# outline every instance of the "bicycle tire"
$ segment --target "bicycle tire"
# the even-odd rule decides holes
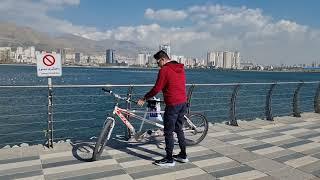
[[[92,161],[95,161],[99,159],[102,153],[107,142],[107,139],[109,132],[111,129],[112,124],[114,120],[111,119],[107,121],[101,133],[100,134],[99,138],[97,140],[93,153],[92,157]]]
[[[209,127],[207,118],[203,115],[199,113],[190,113],[186,115],[189,120],[194,124],[195,124],[194,120],[197,118],[198,119],[203,123],[203,130],[200,135],[199,137],[194,140],[192,140],[188,139],[188,135],[187,135],[186,131],[192,129],[191,125],[186,121],[184,127],[184,132],[186,141],[185,141],[187,146],[190,146],[198,144],[206,137],[208,130]],[[200,134],[198,133],[197,133],[193,135]]]

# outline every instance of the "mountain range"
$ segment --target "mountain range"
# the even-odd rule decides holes
[[[24,47],[31,46],[35,46],[36,50],[43,51],[54,51],[58,49],[65,48],[71,48],[76,51],[84,53],[89,55],[98,54],[105,54],[106,49],[113,49],[120,55],[130,57],[135,57],[140,51],[147,50],[151,50],[150,48],[144,47],[133,42],[127,41],[122,41],[111,39],[107,39],[98,41],[87,39],[82,37],[69,34],[52,35],[44,32],[40,32],[28,27],[19,26],[13,23],[1,22],[0,25],[0,47],[16,47],[20,46]]]

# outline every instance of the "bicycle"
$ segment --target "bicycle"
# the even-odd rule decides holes
[[[134,128],[124,115],[128,115],[129,116],[147,123],[158,127],[158,128],[162,129],[165,127],[158,121],[150,120],[136,114],[137,113],[156,113],[154,112],[141,111],[135,110],[123,109],[119,107],[119,100],[124,100],[122,101],[137,103],[137,102],[131,99],[126,97],[122,97],[119,95],[105,88],[101,89],[106,92],[104,93],[112,95],[115,98],[116,102],[114,106],[113,116],[107,117],[100,135],[97,140],[93,153],[92,160],[94,161],[99,159],[102,153],[107,142],[110,138],[114,127],[115,127],[115,116],[118,116],[127,127],[131,131],[133,136],[137,139],[143,134],[140,127],[140,132],[136,132]],[[189,113],[184,116],[186,120],[184,124],[183,130],[185,135],[186,143],[187,146],[194,145],[198,144],[204,139],[208,131],[208,122],[205,116],[199,113]],[[149,100],[146,102],[150,103],[159,102],[163,102],[161,101]],[[157,111],[157,113],[164,113],[164,111]]]

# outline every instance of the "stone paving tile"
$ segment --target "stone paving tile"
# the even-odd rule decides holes
[[[215,137],[215,138],[224,142],[225,142],[229,141],[233,139],[237,140],[238,137],[239,139],[239,135],[241,140],[242,139],[247,138],[245,137],[244,137],[237,134],[231,133],[233,134],[229,134],[221,136]]]
[[[247,151],[242,148],[231,145],[226,145],[228,146],[215,147],[209,148],[215,151],[224,155],[232,154],[237,153],[244,151]]]
[[[310,121],[301,121],[303,122],[295,123],[291,124],[291,126],[300,127],[304,127],[312,125],[315,125],[317,123]]]
[[[300,153],[294,153],[290,154],[280,157],[273,159],[274,160],[282,163],[293,159],[297,159],[303,157],[304,157],[304,155]]]
[[[241,131],[242,132],[238,132],[236,133],[242,136],[248,136],[260,134],[265,133],[271,132],[270,131],[263,129],[258,129],[254,128],[256,129]]]
[[[93,179],[105,178],[113,176],[122,175],[126,174],[126,172],[122,169],[116,168],[118,169],[108,170],[108,169],[106,170],[100,169],[100,171],[96,171],[86,172],[76,171],[65,173],[61,173],[55,174],[45,175],[45,179],[51,180],[56,179],[76,180],[78,179],[82,180]]]
[[[261,149],[270,148],[268,147],[273,147],[274,145],[267,143],[264,144],[255,146],[246,148],[245,149],[249,151],[255,151]]]
[[[291,150],[293,150],[297,152],[301,152],[310,150],[316,148],[320,147],[320,143],[316,143],[312,142],[310,143],[304,144],[302,145],[289,148]]]
[[[302,171],[310,173],[315,171],[320,170],[320,161],[316,161],[318,162],[314,162],[303,166],[298,167],[298,169],[302,170]]]
[[[263,177],[255,179],[256,180],[279,180],[271,176],[266,176],[264,177]]]
[[[222,141],[215,138],[207,137],[199,144],[202,146],[209,148],[213,146],[217,147],[219,146],[223,146],[227,145],[226,143]]]
[[[286,135],[283,135],[274,137],[264,139],[260,140],[267,143],[277,144],[277,142],[285,141],[295,138],[294,136]]]
[[[268,175],[256,170],[251,170],[253,171],[248,171],[240,173],[227,176],[219,178],[221,179],[219,180],[241,180],[245,179],[247,180],[251,180],[259,178],[268,176]]]
[[[232,159],[242,163],[247,162],[253,161],[255,160],[264,158],[263,156],[250,152],[239,152],[241,153],[231,154],[227,156],[230,157]]]
[[[317,147],[303,151],[299,152],[306,155],[312,155],[317,153],[320,152],[320,147]]]
[[[265,144],[265,142],[259,141],[255,141],[247,143],[236,145],[236,146],[244,149],[247,148],[260,145]]]
[[[316,158],[320,159],[320,151],[318,151],[319,153],[312,154],[311,156]]]
[[[301,140],[303,139],[293,138],[294,137],[290,138],[290,137],[284,140],[273,142],[271,143],[278,146],[285,144],[288,144],[300,141]]]
[[[183,178],[179,178],[179,180],[218,180],[218,179],[209,174],[200,174],[202,175],[189,176],[191,177]]]
[[[224,163],[208,166],[200,168],[202,169],[209,173],[212,172],[228,169],[240,166],[241,164],[239,162],[233,161],[228,162]]]
[[[124,169],[127,173],[128,174],[141,173],[139,172],[154,170],[159,169],[160,167],[150,163],[151,164],[139,165],[132,167],[124,168]]]
[[[276,161],[265,158],[264,159],[260,159],[253,161],[252,161],[244,163],[251,167],[262,172],[268,173],[272,171],[276,171],[283,168],[286,168],[287,166],[283,164]]]
[[[177,171],[192,169],[200,169],[196,166],[190,163],[187,163],[183,164],[176,164],[176,166],[169,168],[160,168],[162,167],[153,170],[143,171],[138,173],[128,174],[135,179],[140,179],[144,178],[146,179],[150,179],[154,176],[160,176],[165,174],[174,173]],[[185,172],[187,172],[186,170]]]
[[[301,128],[297,127],[296,127],[289,125],[281,127],[279,127],[271,128],[270,130],[274,132],[283,133],[285,133],[289,131],[295,130],[299,130]]]
[[[20,162],[34,160],[40,159],[40,157],[38,156],[31,156],[29,157],[22,157],[18,158],[4,159],[0,160],[0,164],[4,164],[11,163]]]
[[[290,160],[285,162],[285,164],[289,165],[290,166],[295,168],[306,165],[319,161],[319,159],[309,156],[305,156],[300,158]]]
[[[282,135],[285,135],[277,132],[268,132],[267,134],[256,137],[254,137],[254,139],[259,140],[266,139],[274,137],[284,136]]]
[[[299,128],[297,129],[292,130],[281,132],[281,133],[294,136],[298,134],[305,133],[311,131],[309,129]]]
[[[310,179],[316,177],[312,175],[291,167],[287,167],[282,169],[281,169],[277,171],[273,171],[268,173],[270,175],[276,178],[277,179],[297,180],[305,180]]]
[[[223,155],[219,153],[211,153],[213,154],[209,154],[193,157],[189,157],[188,159],[192,162],[204,160],[207,160],[219,157],[223,157]]]
[[[297,134],[292,135],[294,136],[301,139],[307,139],[315,137],[320,136],[320,133],[316,131],[309,130],[306,132],[304,132]]]
[[[187,154],[189,159],[195,157],[208,155],[213,154],[219,154],[217,152],[210,150],[205,150],[201,151],[193,152],[189,153],[189,151]]]
[[[316,142],[320,142],[320,136],[316,136],[318,137],[309,138],[309,140]]]
[[[228,169],[221,170],[212,172],[210,174],[217,178],[222,178],[220,177],[228,176],[240,173],[250,171],[255,169],[253,168],[242,164],[242,165]]]
[[[300,140],[292,143],[280,145],[279,147],[285,148],[289,149],[287,148],[290,148],[306,144],[313,142],[309,140]]]
[[[310,173],[313,174],[315,176],[320,177],[320,170],[317,170]]]
[[[310,129],[319,129],[320,128],[320,124],[315,124],[317,125],[311,125],[313,126],[309,125],[311,126],[305,126],[305,128]]]
[[[5,175],[0,175],[0,179],[12,179],[25,178],[34,176],[38,176],[43,175],[43,174],[42,170],[34,170],[36,171],[21,172],[13,174]]]
[[[291,150],[285,149],[280,151],[272,153],[271,153],[264,155],[266,157],[270,159],[274,159],[285,156],[287,155],[296,153],[296,152]]]
[[[192,163],[201,168],[209,166],[212,166],[225,163],[226,163],[232,162],[235,161],[230,158],[224,156],[222,157],[218,157],[210,159],[208,159],[197,161],[193,161]]]
[[[244,138],[246,139],[242,139],[231,141],[226,142],[229,144],[235,145],[238,145],[250,143],[256,142],[257,140],[249,138]]]

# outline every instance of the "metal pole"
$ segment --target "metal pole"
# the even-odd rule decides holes
[[[53,148],[53,103],[52,92],[53,90],[52,81],[51,77],[48,77],[48,127],[47,134],[48,144],[48,148]]]
[[[190,114],[191,100],[193,91],[195,87],[194,83],[189,89],[188,91],[187,100],[187,105],[188,109],[187,110],[187,114]]]
[[[320,113],[320,84],[319,84],[315,94],[314,103],[314,107],[315,113]]]
[[[272,97],[273,91],[276,85],[276,83],[271,85],[267,95],[266,98],[266,119],[270,121],[273,121],[272,108]]]
[[[228,125],[237,126],[238,126],[238,124],[236,118],[236,97],[240,88],[240,85],[236,85],[234,88],[234,91],[233,91],[230,103],[230,123],[229,121]]]
[[[131,133],[130,129],[125,126],[125,139],[128,140],[131,138]],[[132,97],[133,87],[134,86],[130,86],[128,89],[127,94],[127,98],[131,98]],[[131,109],[131,102],[128,102],[126,103],[127,109]],[[130,116],[128,115],[126,115],[126,117],[128,121],[130,120]]]
[[[299,84],[298,85],[295,91],[293,99],[293,116],[296,117],[301,117],[300,113],[299,104],[299,94],[300,90],[304,83],[303,82]]]

